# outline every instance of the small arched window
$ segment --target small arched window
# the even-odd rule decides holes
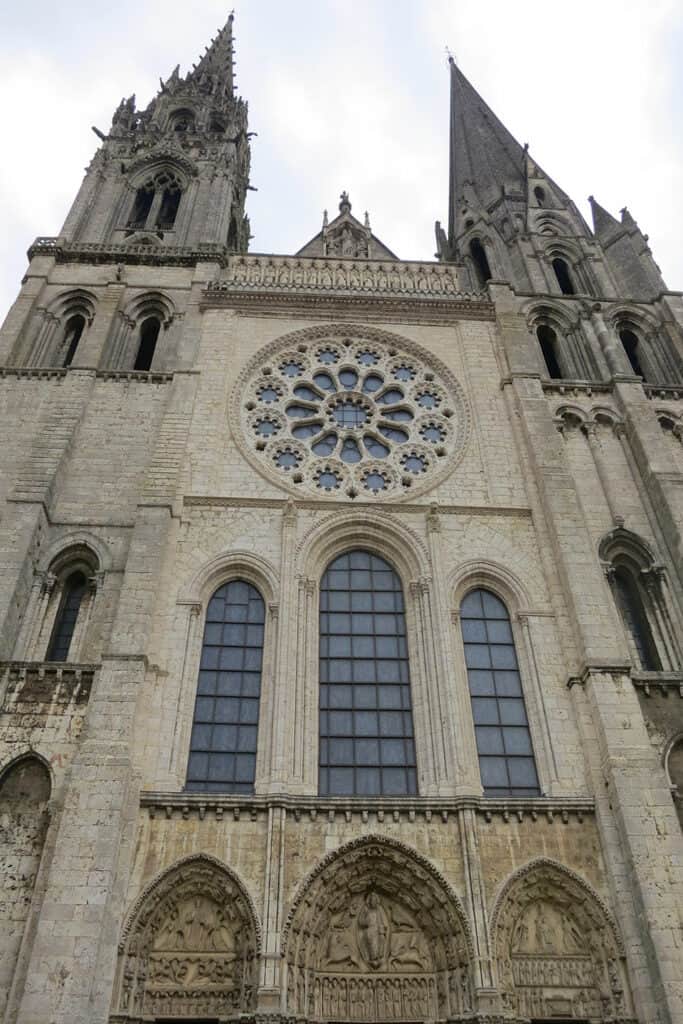
[[[212,597],[207,609],[186,785],[187,790],[252,794],[254,788],[264,635],[265,607],[263,599],[254,586],[244,580],[234,580],[220,587]]]
[[[546,194],[544,189],[540,186],[536,186],[534,189],[534,195],[536,199],[538,206],[542,208],[546,207]]]
[[[540,792],[514,641],[508,612],[502,601],[487,589],[476,589],[467,594],[461,605],[460,614],[482,785],[486,796],[537,796]]]
[[[48,649],[47,656],[47,661],[64,661],[68,659],[69,652],[81,606],[87,587],[87,581],[85,575],[78,569],[65,579]]]
[[[357,549],[335,559],[324,574],[320,588],[320,713],[319,790],[323,796],[411,796],[417,792],[407,637],[401,581],[392,566],[377,555]]]
[[[632,369],[635,375],[639,376],[646,382],[646,377],[641,363],[639,350],[640,346],[638,336],[632,331],[628,329],[620,329],[619,336]]]
[[[479,239],[475,238],[471,240],[469,248],[478,283],[482,287],[490,280],[492,276],[485,248]]]
[[[549,377],[552,379],[563,379],[563,375],[558,358],[558,340],[555,332],[549,325],[543,324],[537,327],[537,337]]]
[[[176,183],[172,183],[167,186],[163,192],[157,220],[157,227],[164,230],[170,230],[174,226],[180,204],[181,194],[180,189]]]
[[[575,295],[576,291],[568,263],[562,257],[555,257],[552,261],[552,266],[562,294],[567,295]]]
[[[194,118],[192,114],[189,110],[182,110],[174,112],[171,116],[170,121],[171,127],[174,132],[187,132],[194,131]]]
[[[151,369],[161,325],[160,320],[155,316],[145,318],[140,327],[140,337],[138,349],[133,369],[136,371],[148,371]]]
[[[646,671],[662,671],[662,665],[650,625],[646,609],[648,602],[629,565],[617,563],[612,574],[613,590],[618,609],[625,629],[630,641],[631,651],[637,666]]]
[[[64,335],[61,349],[63,354],[62,361],[62,366],[67,367],[71,365],[86,323],[85,318],[82,314],[75,314],[68,319],[65,326]]]

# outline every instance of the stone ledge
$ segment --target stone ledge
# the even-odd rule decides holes
[[[505,823],[543,820],[567,824],[572,818],[582,824],[585,817],[594,815],[594,800],[586,797],[556,798],[538,797],[528,798],[490,799],[472,796],[449,798],[410,797],[365,799],[356,797],[323,798],[282,795],[278,796],[243,796],[227,794],[169,793],[148,791],[141,794],[140,805],[147,809],[150,818],[198,818],[202,821],[208,814],[219,820],[230,817],[236,821],[245,820],[255,821],[271,809],[283,809],[289,817],[298,822],[304,819],[334,822],[338,817],[350,822],[356,818],[363,823],[373,822],[377,823],[407,821],[440,822],[444,824],[464,810],[473,811],[488,823],[499,817]]]
[[[683,699],[683,673],[679,672],[633,672],[631,677],[633,685],[647,697],[652,696],[654,691],[666,696],[676,694]]]
[[[612,382],[579,380],[563,380],[559,381],[541,381],[542,387],[545,394],[563,396],[578,397],[579,395],[608,394],[612,392],[613,388]]]
[[[97,665],[91,664],[62,663],[50,662],[26,662],[10,661],[0,663],[0,675],[6,685],[1,711],[12,711],[10,705],[30,703],[35,704],[64,705],[73,703],[82,704],[88,702]]]
[[[656,399],[665,400],[679,400],[683,399],[683,386],[678,386],[650,384],[642,384],[647,397],[652,400]]]
[[[118,243],[70,243],[59,237],[37,237],[26,254],[30,260],[37,256],[54,256],[58,263],[120,264],[164,266],[195,266],[201,262],[211,262],[225,265],[229,256],[228,251],[224,246],[210,244],[191,247],[164,245],[149,245]]]

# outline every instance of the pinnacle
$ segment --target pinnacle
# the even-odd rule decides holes
[[[591,205],[594,233],[598,236],[604,233],[614,226],[618,226],[618,221],[604,208],[598,203],[591,194],[589,201]]]

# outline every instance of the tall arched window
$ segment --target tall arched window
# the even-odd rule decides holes
[[[632,652],[638,667],[646,671],[662,671],[662,664],[647,616],[644,597],[633,573],[627,565],[618,563],[614,568],[612,575],[613,590],[617,606],[632,647]]]
[[[140,339],[137,353],[133,369],[136,371],[149,371],[151,368],[161,324],[157,317],[148,317],[142,323],[140,327]]]
[[[409,668],[402,584],[395,570],[379,556],[358,549],[338,557],[329,566],[322,579],[320,593],[320,760],[319,790],[321,795],[399,796],[417,794]]]
[[[575,295],[576,291],[568,263],[562,257],[555,257],[552,261],[552,266],[562,294],[567,295]]]
[[[87,581],[84,574],[79,569],[67,577],[64,583],[59,606],[53,627],[47,654],[47,661],[66,661],[67,659],[80,609],[87,587]]]
[[[507,609],[501,600],[487,589],[476,589],[467,594],[460,607],[461,623],[482,784],[486,796],[537,796],[540,792],[512,631]]]
[[[471,240],[469,248],[479,285],[482,287],[490,280],[492,276],[485,248],[479,239],[475,238]]]
[[[559,362],[557,354],[558,339],[554,330],[549,326],[545,324],[541,324],[537,329],[537,336],[548,374],[551,379],[563,379],[563,374]]]
[[[171,169],[161,169],[137,189],[127,227],[132,230],[169,230],[174,226],[182,196],[182,183]]]
[[[179,185],[175,181],[171,181],[163,191],[157,222],[157,227],[163,230],[169,230],[174,226],[180,204],[181,192]]]
[[[534,195],[536,199],[538,206],[542,208],[546,207],[546,194],[544,189],[540,186],[536,186],[534,189]]]
[[[129,227],[139,229],[145,228],[154,198],[155,192],[155,187],[154,182],[150,180],[143,186],[137,189],[133,207],[129,221]]]
[[[643,378],[643,382],[647,382],[640,358],[639,349],[639,339],[635,333],[628,329],[623,329],[619,331],[619,336],[628,359],[634,374]]]
[[[84,315],[79,314],[75,314],[68,319],[65,326],[64,335],[61,350],[62,354],[62,366],[67,367],[71,365],[86,323]]]
[[[254,586],[242,580],[233,580],[220,587],[209,602],[204,633],[186,786],[191,791],[225,792],[251,794],[254,786],[265,618],[264,600]]]

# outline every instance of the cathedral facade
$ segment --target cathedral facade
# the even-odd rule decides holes
[[[146,110],[122,100],[58,237],[36,239],[21,289],[0,333],[1,500],[0,653],[0,1020],[14,1024],[260,1021],[682,1024],[683,1013],[683,298],[665,286],[642,232],[626,209],[618,220],[592,200],[594,226],[505,128],[452,62],[450,206],[434,263],[399,259],[342,194],[338,212],[294,255],[248,254],[249,137],[246,104],[234,94],[232,17],[188,76],[175,71]]]

